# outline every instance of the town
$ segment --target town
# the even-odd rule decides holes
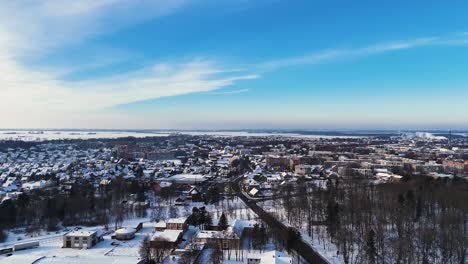
[[[168,0],[25,0],[0,2],[0,264],[424,264],[468,264],[468,9],[468,1]]]
[[[441,135],[418,132],[372,136],[334,136],[228,135],[169,133],[163,136],[75,139],[63,139],[28,141],[5,139],[0,142],[0,262],[11,263],[281,263],[463,263],[467,258],[468,232],[467,228],[468,206],[468,136],[450,131]]]

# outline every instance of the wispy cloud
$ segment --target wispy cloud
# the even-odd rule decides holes
[[[280,68],[298,65],[315,65],[329,63],[344,60],[354,59],[364,57],[402,50],[430,46],[455,45],[464,45],[468,44],[468,38],[457,36],[452,37],[434,37],[418,38],[406,40],[386,42],[379,43],[361,47],[349,48],[343,48],[329,49],[303,55],[293,57],[283,58],[262,63],[255,68],[257,68],[262,71],[268,71],[275,70]]]
[[[220,95],[233,94],[237,94],[244,93],[249,91],[249,89],[237,89],[239,90],[223,91],[210,93],[213,94]]]
[[[49,0],[44,1],[36,0],[26,0],[24,1],[3,1],[0,5],[0,30],[2,37],[6,37],[8,42],[2,42],[0,47],[13,49],[15,55],[24,54],[28,56],[35,56],[47,54],[54,48],[67,44],[82,41],[87,38],[116,30],[134,24],[140,23],[155,17],[162,16],[175,12],[187,4],[188,0],[162,0],[158,1],[144,0],[125,1],[113,0],[105,0],[97,1],[91,0],[71,1]]]
[[[108,0],[98,1],[90,0],[70,2],[54,1],[12,1],[0,3],[0,80],[0,112],[13,114],[1,114],[0,121],[2,127],[36,126],[49,127],[69,123],[69,119],[83,120],[92,119],[95,125],[107,120],[113,120],[117,118],[104,110],[119,105],[150,99],[216,90],[231,85],[240,80],[256,78],[259,76],[243,71],[226,69],[215,62],[199,59],[158,63],[128,73],[80,81],[68,81],[61,79],[62,75],[74,70],[109,63],[105,58],[90,64],[65,66],[59,69],[51,67],[31,68],[24,61],[33,58],[44,58],[55,49],[124,27],[152,18],[175,12],[187,3],[183,0],[168,0],[154,1],[146,0],[124,1]]]

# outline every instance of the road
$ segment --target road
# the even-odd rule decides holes
[[[241,178],[240,177],[231,182],[231,186],[238,196],[251,210],[257,214],[259,218],[269,226],[275,232],[279,234],[284,241],[287,241],[288,246],[292,249],[299,255],[303,258],[302,259],[308,263],[315,264],[329,264],[329,262],[319,254],[316,250],[303,240],[295,235],[296,230],[292,228],[287,226],[265,211],[261,207],[257,205],[255,201],[248,196],[242,189],[240,185]]]

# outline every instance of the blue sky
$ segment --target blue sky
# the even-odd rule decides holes
[[[0,3],[0,90],[1,105],[0,128],[162,128],[204,129],[277,128],[329,129],[338,128],[423,129],[468,128],[468,1],[342,1],[228,0],[224,1],[148,0],[119,1],[115,0],[62,2],[64,1],[12,1]]]

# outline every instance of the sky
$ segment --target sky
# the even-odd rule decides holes
[[[64,1],[56,0],[0,1],[0,128],[57,128],[135,129],[468,129],[468,2],[460,0],[448,1],[426,1],[266,0],[99,0]]]

